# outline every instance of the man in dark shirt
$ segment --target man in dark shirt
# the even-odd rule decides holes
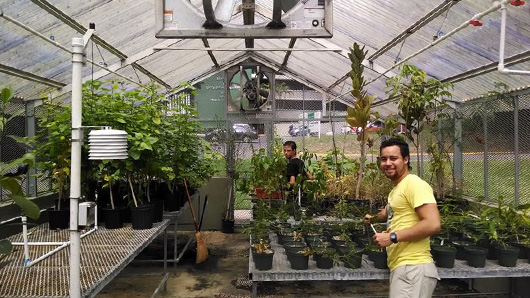
[[[286,178],[290,185],[291,191],[296,182],[296,177],[300,174],[305,175],[309,181],[313,179],[312,175],[307,171],[305,169],[305,165],[303,161],[297,158],[296,154],[297,154],[296,148],[297,148],[295,141],[286,141],[283,145],[283,151],[284,155],[288,160],[287,169],[287,173]]]

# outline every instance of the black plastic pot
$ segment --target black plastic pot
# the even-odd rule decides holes
[[[431,255],[434,261],[436,261],[436,249],[437,247],[441,247],[443,245],[437,244],[432,244],[431,243],[430,248]]]
[[[69,227],[70,213],[70,209],[68,208],[69,209],[64,208],[60,210],[56,210],[55,207],[52,207],[47,209],[49,224],[49,229],[51,230],[64,229],[68,229]]]
[[[131,216],[130,207],[118,207],[116,208],[121,210],[121,214],[120,215],[121,217],[121,221],[124,223],[131,223]]]
[[[380,252],[382,251],[371,251],[370,253],[371,259],[373,262],[375,268],[380,269],[388,269],[387,262],[387,255],[386,251]]]
[[[235,221],[233,220],[222,219],[222,232],[225,233],[234,233],[234,225]]]
[[[466,258],[466,254],[465,247],[468,247],[474,245],[474,243],[473,242],[463,241],[453,241],[452,243],[455,248],[457,249],[456,258],[456,259],[461,260],[465,260]]]
[[[333,266],[333,260],[330,258],[328,258],[318,254],[313,255],[315,256],[316,264],[317,268],[324,269],[331,269]]]
[[[343,257],[342,260],[344,263],[344,265],[346,268],[355,269],[361,268],[362,260],[362,252],[358,252],[354,254],[349,256],[350,257]]]
[[[519,259],[527,259],[528,257],[527,249],[528,245],[526,244],[519,243],[513,242],[515,243],[510,243],[510,247],[511,246],[519,248],[518,260]]]
[[[519,248],[509,246],[505,248],[501,247],[497,247],[498,257],[498,263],[500,266],[509,267],[515,267],[517,262],[519,252]]]
[[[456,248],[447,246],[441,246],[439,247],[434,247],[434,249],[436,256],[436,265],[437,267],[446,268],[453,268],[456,256],[456,252],[457,252]]]
[[[130,207],[131,215],[132,228],[137,230],[144,229],[148,229],[152,228],[153,224],[153,222],[151,206],[147,205],[136,207]]]
[[[297,270],[304,270],[308,269],[308,266],[309,256],[305,255],[301,253],[292,253],[290,259],[291,264],[291,268]]]
[[[254,253],[253,256],[254,262],[256,269],[261,271],[266,270],[270,270],[272,267],[274,252],[268,254],[264,253]]]
[[[478,268],[482,268],[485,266],[487,253],[488,249],[486,248],[474,246],[468,246],[464,248],[467,262],[468,265],[472,267]]]
[[[161,200],[153,200],[152,203],[153,222],[161,222],[163,219],[164,206],[164,202]]]
[[[124,208],[118,208],[114,209],[110,208],[102,208],[103,215],[106,229],[113,229],[122,228],[123,226],[122,216],[123,210]]]

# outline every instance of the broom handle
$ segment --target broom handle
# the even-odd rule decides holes
[[[208,194],[207,196],[206,194],[203,206],[203,210],[201,216],[200,215],[199,226],[199,232],[202,228],[202,225],[204,217],[206,205],[207,205],[208,198]]]
[[[186,179],[183,179],[184,184],[188,201],[192,215],[192,216],[196,230],[198,233],[199,231],[199,227],[196,219],[195,214],[193,207],[193,206],[190,195],[188,189],[186,181]]]

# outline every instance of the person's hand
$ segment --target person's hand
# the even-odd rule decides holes
[[[390,239],[390,233],[386,232],[382,233],[376,233],[373,237],[374,242],[380,247],[382,247],[382,248],[390,246],[392,243]]]
[[[363,222],[367,224],[370,224],[372,221],[372,219],[374,216],[370,214],[366,214],[363,218]]]

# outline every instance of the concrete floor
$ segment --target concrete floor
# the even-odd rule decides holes
[[[247,287],[237,285],[237,279],[246,278],[248,273],[248,243],[247,236],[239,233],[233,234],[224,234],[220,232],[202,232],[203,237],[210,251],[210,258],[202,264],[195,264],[195,254],[191,249],[178,265],[175,272],[169,276],[166,293],[160,293],[156,297],[193,298],[205,297],[226,298],[237,298],[250,297],[251,289]],[[288,298],[313,297],[387,297],[388,287],[388,281],[376,281],[292,282],[273,282],[261,284],[259,290],[259,297],[284,297]],[[161,263],[155,264],[136,260],[125,269],[96,296],[100,298],[150,297],[162,278],[163,267]],[[439,282],[435,292],[435,297],[469,297],[472,292],[467,291],[467,284],[459,280],[444,280]],[[137,260],[162,259],[163,253],[162,241],[157,240],[138,256]],[[193,237],[193,233],[179,232],[179,249],[187,237]],[[487,296],[483,295],[473,295],[473,297],[502,297],[502,295]],[[170,271],[174,270],[171,265]]]

